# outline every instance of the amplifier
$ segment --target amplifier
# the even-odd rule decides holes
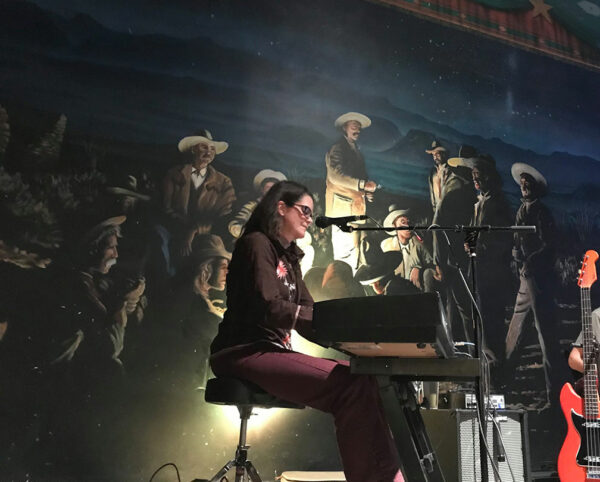
[[[479,441],[479,428],[476,411],[467,409],[428,409],[421,412],[430,441],[447,482],[481,482],[481,475]],[[493,423],[490,415],[487,425],[487,443],[493,458],[497,463],[502,481],[512,481],[511,468],[516,482],[531,482],[527,420],[526,411],[512,410],[502,410],[496,412]],[[488,482],[494,482],[498,480],[488,458]],[[503,451],[500,436],[504,446]]]

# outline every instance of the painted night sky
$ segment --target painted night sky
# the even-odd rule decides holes
[[[78,2],[37,0],[35,5],[24,2],[4,2],[3,35],[8,46],[0,86],[0,97],[68,115],[71,129],[121,141],[174,146],[179,138],[200,127],[208,127],[217,138],[229,141],[232,147],[222,161],[234,164],[288,168],[299,165],[315,178],[324,176],[324,153],[337,135],[331,124],[338,114],[352,109],[367,113],[375,122],[361,137],[371,173],[391,191],[419,197],[425,196],[423,183],[431,160],[423,151],[433,135],[457,146],[466,142],[494,155],[506,180],[511,162],[528,161],[546,172],[556,192],[568,193],[580,185],[579,172],[565,173],[563,168],[575,160],[600,179],[595,160],[600,159],[597,137],[600,107],[596,91],[599,74],[358,0],[299,2],[246,2],[224,1],[176,2]],[[15,60],[30,55],[30,60],[22,63]],[[555,153],[566,153],[587,158],[575,158]]]

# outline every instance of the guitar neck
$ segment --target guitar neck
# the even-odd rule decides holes
[[[582,321],[583,352],[584,368],[584,390],[585,412],[586,418],[598,418],[598,392],[597,383],[598,379],[595,342],[592,326],[590,288],[584,288],[580,288],[581,299]]]

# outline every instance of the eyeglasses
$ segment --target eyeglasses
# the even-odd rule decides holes
[[[299,204],[294,204],[294,206],[300,208],[300,211],[302,215],[308,218],[312,218],[313,214],[311,208],[305,205]]]

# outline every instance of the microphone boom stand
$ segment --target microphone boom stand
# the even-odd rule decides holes
[[[492,226],[488,225],[474,226],[463,225],[447,226],[439,226],[435,225],[427,226],[374,227],[362,226],[352,226],[346,223],[342,225],[337,225],[340,230],[350,233],[354,231],[397,231],[401,230],[418,231],[443,231],[450,248],[450,254],[454,257],[446,231],[466,233],[465,242],[468,247],[468,253],[470,264],[472,288],[471,289],[455,258],[453,261],[459,271],[460,277],[471,300],[472,306],[473,329],[475,349],[480,365],[480,374],[475,383],[475,392],[479,419],[481,423],[481,429],[479,433],[481,480],[488,482],[488,469],[487,458],[490,454],[486,452],[487,443],[486,438],[487,412],[488,408],[485,404],[485,396],[489,390],[488,380],[486,375],[487,363],[483,348],[483,320],[477,303],[476,264],[476,249],[480,232],[504,231],[515,232],[536,232],[536,226]]]

